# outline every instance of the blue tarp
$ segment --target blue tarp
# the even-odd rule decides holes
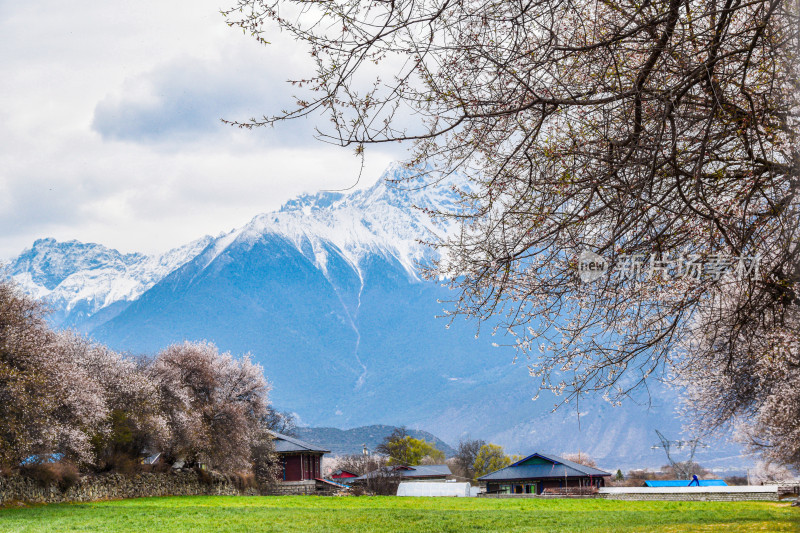
[[[688,487],[691,481],[693,486],[697,486],[697,483],[690,480],[646,480],[645,483],[647,487]],[[724,480],[718,479],[711,479],[709,480],[699,479],[699,486],[703,487],[714,486],[727,486],[727,484]]]
[[[61,461],[63,458],[63,454],[59,453],[53,453],[55,454],[35,455],[29,456],[20,463],[23,467],[24,466],[35,464],[52,463]]]

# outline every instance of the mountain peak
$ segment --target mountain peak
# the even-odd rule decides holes
[[[392,164],[372,186],[348,192],[328,191],[301,195],[285,203],[278,211],[257,215],[244,226],[213,238],[207,236],[159,255],[125,254],[99,244],[70,241],[60,242],[51,238],[38,239],[11,264],[11,274],[24,290],[37,297],[49,299],[54,306],[69,311],[80,307],[88,316],[116,302],[133,300],[176,269],[202,254],[202,264],[207,266],[232,246],[250,247],[267,236],[275,236],[288,241],[326,275],[330,253],[340,255],[358,271],[364,258],[376,254],[401,264],[411,278],[417,278],[416,264],[433,252],[420,243],[445,229],[437,227],[426,212],[414,207],[435,208],[453,201],[453,190],[439,185],[430,186],[430,176],[398,164]]]
[[[330,208],[336,202],[344,198],[344,194],[338,192],[326,191],[313,194],[303,194],[295,198],[288,201],[280,208],[279,212],[303,211],[309,209],[314,210]]]
[[[30,248],[23,251],[10,265],[10,275],[26,292],[40,299],[47,299],[54,307],[62,312],[54,315],[65,321],[72,310],[79,308],[85,316],[90,316],[99,310],[118,301],[129,301],[136,298],[176,268],[195,256],[211,242],[212,237],[204,237],[186,245],[170,250],[163,254],[149,256],[141,253],[123,253],[100,244],[72,240],[60,242],[52,238],[37,239]]]
[[[11,272],[12,276],[28,273],[32,282],[49,290],[53,290],[66,279],[77,272],[103,268],[124,269],[146,257],[141,254],[122,254],[116,250],[94,243],[84,243],[74,240],[60,242],[52,238],[36,239],[31,248],[27,249],[15,260],[11,264]]]

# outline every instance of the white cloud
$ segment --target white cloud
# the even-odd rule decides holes
[[[126,251],[157,252],[207,233],[215,234],[246,222],[258,213],[275,209],[294,194],[351,185],[361,166],[351,150],[328,146],[311,139],[312,123],[296,122],[271,130],[244,131],[221,125],[219,117],[242,119],[277,111],[291,104],[291,88],[283,81],[300,73],[306,65],[304,54],[281,36],[273,36],[274,47],[263,47],[227,26],[218,11],[225,6],[209,0],[161,2],[62,2],[34,0],[28,3],[3,3],[0,24],[0,65],[5,77],[0,89],[0,249],[0,260],[11,258],[40,236],[98,242]],[[363,185],[373,181],[390,161],[401,153],[375,148],[368,150]]]
[[[123,140],[146,143],[157,143],[167,140],[191,142],[207,136],[230,137],[232,127],[221,123],[220,118],[242,121],[291,106],[292,98],[285,80],[303,75],[300,66],[306,63],[305,56],[298,53],[284,53],[278,59],[275,47],[253,50],[244,46],[223,48],[211,57],[178,57],[125,80],[120,90],[106,96],[95,107],[91,127],[106,140]],[[280,135],[266,129],[258,132],[272,144],[308,144],[314,133],[312,121],[293,121],[280,126]],[[288,49],[285,42],[282,50]]]

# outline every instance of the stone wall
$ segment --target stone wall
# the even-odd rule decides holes
[[[510,499],[562,499],[566,498],[581,499],[588,499],[601,497],[597,494],[536,494],[511,494],[489,493],[484,493],[477,494],[478,497],[487,498]]]
[[[597,498],[634,501],[778,501],[778,486],[729,486],[725,487],[611,487],[600,488],[598,494],[586,495],[569,495],[543,494],[539,495],[531,494],[479,494],[480,497],[489,498]]]
[[[599,497],[607,499],[634,501],[651,501],[655,500],[666,501],[772,501],[778,500],[777,486],[724,486],[720,487],[610,487],[600,488]]]
[[[283,482],[277,484],[271,489],[270,493],[277,495],[299,495],[316,494],[317,492],[316,482],[312,480],[307,481]]]
[[[65,491],[61,491],[56,485],[44,486],[32,479],[20,476],[0,477],[0,506],[15,501],[21,501],[35,503],[54,503],[159,496],[206,495],[255,495],[260,493],[254,488],[241,490],[227,477],[215,475],[201,477],[194,471],[160,473],[144,473],[132,476],[116,474],[82,476],[79,482]]]

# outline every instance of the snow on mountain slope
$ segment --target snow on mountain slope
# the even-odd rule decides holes
[[[267,234],[274,234],[287,239],[326,275],[331,246],[360,273],[359,263],[370,253],[397,259],[411,278],[417,278],[416,262],[429,258],[431,250],[420,242],[447,231],[447,227],[438,226],[422,211],[411,206],[434,208],[453,205],[455,195],[446,187],[419,188],[405,182],[414,173],[398,165],[392,165],[371,188],[348,193],[326,192],[301,196],[286,203],[279,211],[258,215],[243,227],[214,238],[207,236],[159,255],[125,254],[98,244],[74,241],[58,242],[52,239],[39,239],[10,264],[11,277],[29,294],[47,300],[57,311],[51,319],[58,325],[75,325],[115,303],[133,301],[173,271],[202,254],[202,259],[206,266],[232,245],[251,245]]]
[[[436,208],[453,204],[455,194],[445,187],[416,188],[402,181],[412,176],[412,172],[394,164],[383,175],[373,187],[346,195],[335,192],[323,192],[312,195],[303,195],[288,202],[277,212],[258,215],[247,225],[217,239],[207,253],[207,264],[233,244],[256,243],[264,234],[275,234],[286,238],[325,273],[328,259],[327,245],[333,245],[358,271],[360,262],[370,253],[396,258],[411,277],[417,278],[417,262],[430,257],[431,249],[420,242],[448,232],[452,228],[434,223],[422,210],[411,207]]]
[[[162,254],[150,256],[138,253],[125,254],[98,244],[74,241],[60,242],[53,239],[42,239],[35,241],[32,247],[24,251],[10,266],[11,277],[27,292],[33,296],[47,301],[55,308],[57,321],[62,322],[75,310],[87,317],[116,302],[134,300],[171,272],[193,258],[213,240],[207,236]]]

